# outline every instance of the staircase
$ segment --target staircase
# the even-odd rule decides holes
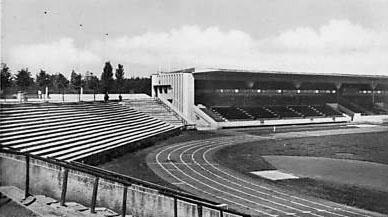
[[[22,152],[26,152],[48,158],[53,158],[61,160],[70,161],[78,160],[89,156],[136,142],[145,139],[175,130],[177,127],[156,119],[136,110],[111,102],[113,103],[73,103],[61,104],[57,103],[37,104],[1,104],[0,115],[0,143],[3,148],[15,149]]]
[[[51,198],[44,195],[40,195],[30,196],[28,198],[24,198],[24,192],[20,189],[16,187],[12,186],[0,186],[0,213],[2,213],[6,216],[18,216],[22,217],[26,216],[37,217],[56,217],[63,216],[86,217],[98,217],[119,216],[119,214],[113,211],[103,207],[95,208],[95,213],[91,213],[90,208],[84,206],[78,203],[72,202],[66,202],[65,206],[61,206],[57,200]],[[125,216],[129,217],[132,215],[127,215]]]
[[[128,107],[136,110],[146,114],[157,119],[170,124],[173,126],[178,127],[184,127],[184,123],[174,112],[169,110],[163,103],[153,98],[144,98],[142,99],[137,99],[125,100],[121,103]]]

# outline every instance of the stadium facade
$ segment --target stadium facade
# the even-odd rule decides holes
[[[222,69],[206,69],[190,68],[171,72],[162,72],[152,75],[152,96],[161,99],[178,111],[186,118],[193,122],[199,127],[222,128],[227,127],[258,126],[317,123],[346,122],[352,121],[383,122],[388,119],[388,76],[329,74],[296,73],[273,71],[257,71]]]

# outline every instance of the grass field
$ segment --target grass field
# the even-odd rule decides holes
[[[216,152],[213,157],[219,163],[224,166],[252,176],[249,172],[263,170],[276,169],[260,156],[269,155],[306,156],[349,159],[375,162],[384,164],[388,164],[388,132],[382,133],[356,134],[303,138],[280,140],[272,140],[260,142],[259,146],[257,142],[227,147]],[[388,192],[380,191],[363,187],[354,186],[325,181],[320,181],[307,178],[302,179],[277,181],[261,180],[264,182],[275,184],[289,190],[341,203],[387,214],[388,212]],[[262,178],[254,177],[258,179]]]

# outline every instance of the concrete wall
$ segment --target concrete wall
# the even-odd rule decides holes
[[[168,100],[172,100],[172,105],[185,115],[185,116],[190,118],[192,114],[192,107],[194,104],[194,76],[190,73],[176,72],[178,73],[162,73],[151,76],[152,92],[152,96],[162,98]],[[155,93],[155,87],[162,86],[168,86],[171,88],[167,88],[167,92],[163,91]]]
[[[217,129],[218,127],[218,123],[215,121],[200,109],[199,106],[193,106],[192,119],[193,120],[195,121],[197,125],[197,129],[202,129],[206,130],[211,129]]]
[[[137,185],[130,185],[128,189],[126,206],[127,208],[126,213],[134,216],[147,217],[174,217],[174,198],[159,193],[157,189],[152,189]],[[64,168],[44,161],[30,158],[30,193],[34,195],[45,195],[53,198],[59,200],[61,195],[64,172]],[[17,155],[0,153],[0,186],[15,186],[21,189],[25,189],[25,180],[26,168],[25,157]],[[86,173],[73,170],[69,170],[66,201],[76,201],[90,208],[93,189],[96,177]],[[97,200],[96,207],[107,207],[121,214],[123,197],[124,185],[116,182],[100,178],[98,183]],[[179,217],[198,217],[197,205],[177,199],[177,209]],[[205,206],[203,209],[203,216],[214,217],[218,217],[220,212],[217,210],[210,211]],[[236,216],[232,214],[228,216]]]
[[[284,125],[305,124],[311,124],[316,123],[314,124],[323,123],[327,123],[346,122],[350,122],[350,118],[348,117],[339,117],[331,118],[333,117],[329,117],[327,118],[318,118],[290,119],[283,119],[265,120],[259,121],[261,120],[249,121],[236,121],[222,122],[218,122],[218,126],[221,128],[236,127],[240,127],[259,126],[269,126]]]
[[[353,117],[353,122],[360,123],[377,123],[381,124],[382,123],[388,123],[388,115],[362,115],[355,113]]]

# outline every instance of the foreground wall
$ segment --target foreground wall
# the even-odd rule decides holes
[[[96,176],[67,168],[68,172],[66,197],[66,201],[74,201],[82,204],[86,206],[91,206],[94,185],[97,183],[96,206],[108,208],[113,210],[119,213],[123,213],[124,190],[127,186],[126,207],[125,213],[135,216],[146,217],[182,217],[197,217],[201,216],[208,217],[220,217],[220,211],[201,206],[201,215],[199,215],[198,210],[199,205],[180,200],[173,197],[160,194],[158,190],[148,188],[133,184],[129,186],[124,185],[120,183],[101,178],[96,181]],[[54,164],[37,159],[30,158],[29,177],[29,192],[33,195],[45,195],[53,198],[59,200],[61,199],[65,168]],[[21,155],[17,155],[6,153],[0,153],[0,186],[15,186],[21,189],[25,189],[26,183],[26,157]],[[242,216],[229,213],[223,213],[223,216]]]

